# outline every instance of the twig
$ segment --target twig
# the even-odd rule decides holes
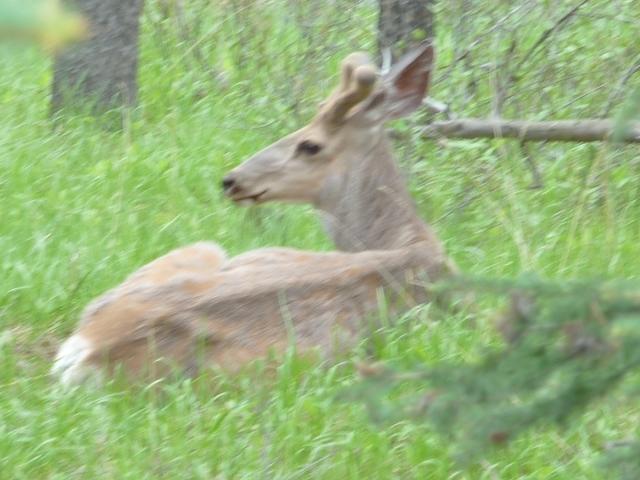
[[[627,69],[625,73],[618,82],[615,88],[611,92],[607,100],[605,108],[602,113],[601,117],[604,118],[608,117],[613,105],[616,100],[620,95],[625,86],[633,75],[640,70],[640,54],[634,60],[631,66]]]
[[[530,151],[528,143],[525,141],[520,141],[520,147],[524,157],[526,165],[528,166],[532,176],[532,182],[530,186],[531,189],[538,189],[543,187],[544,185],[541,172]]]
[[[480,44],[482,40],[498,29],[508,20],[527,5],[531,11],[536,5],[532,2],[531,4],[527,4],[519,5],[499,20],[490,28],[482,33],[481,35],[477,36],[475,40],[471,42],[465,50],[453,59],[451,63],[443,68],[447,69],[445,73],[439,77],[439,81],[442,82],[451,76],[454,67],[461,61],[467,58],[476,46]]]
[[[590,0],[583,0],[564,15],[552,26],[543,32],[539,38],[524,56],[515,69],[516,72],[522,67],[541,45],[565,23],[574,16],[581,7]]]

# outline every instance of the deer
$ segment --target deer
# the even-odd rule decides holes
[[[381,294],[385,295],[391,316],[433,299],[428,285],[458,272],[432,227],[420,219],[387,137],[385,122],[412,114],[421,104],[430,83],[434,52],[433,46],[425,42],[382,75],[365,52],[352,53],[342,61],[340,81],[309,124],[266,147],[226,174],[221,182],[224,195],[239,205],[255,205],[270,202],[306,203],[315,206],[337,251],[314,252],[282,247],[256,249],[231,258],[214,242],[202,242],[176,249],[140,268],[117,286],[91,302],[83,312],[77,328],[60,347],[51,371],[63,385],[76,385],[96,378],[100,383],[120,372],[130,379],[157,380],[172,374],[194,375],[211,365],[233,372],[252,361],[294,346],[297,353],[314,352],[327,359],[352,348],[367,332],[380,307]]]

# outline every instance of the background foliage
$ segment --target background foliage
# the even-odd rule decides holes
[[[447,289],[504,295],[510,294],[509,306],[499,317],[497,326],[503,337],[505,346],[492,345],[481,350],[476,358],[463,361],[446,359],[427,365],[419,363],[411,370],[395,371],[390,365],[364,368],[365,381],[348,391],[349,395],[366,402],[374,418],[387,422],[407,417],[422,422],[426,417],[435,428],[453,441],[456,456],[465,463],[475,460],[491,446],[502,446],[536,425],[553,424],[563,427],[599,399],[609,396],[631,398],[640,388],[637,375],[640,369],[640,282],[552,281],[527,275],[515,280],[457,279]],[[640,471],[640,455],[633,456],[630,452],[640,452],[640,441],[635,437],[607,443],[609,469],[614,465],[627,478],[635,478]]]
[[[57,51],[69,42],[85,37],[87,33],[88,26],[83,18],[68,8],[64,8],[59,0],[28,0],[24,1],[4,0],[0,5],[0,40],[27,40],[34,41],[50,52]]]
[[[335,0],[323,2],[272,0],[177,1],[148,0],[142,24],[139,109],[121,113],[122,130],[106,131],[91,117],[75,116],[54,128],[47,117],[51,62],[40,50],[2,44],[0,73],[0,335],[0,472],[9,478],[162,477],[228,478],[264,476],[270,478],[602,478],[594,461],[609,442],[637,436],[640,417],[637,399],[621,393],[596,403],[566,428],[540,424],[500,451],[484,453],[480,459],[463,466],[451,460],[452,444],[431,426],[400,420],[383,426],[371,425],[364,407],[334,400],[357,379],[353,363],[372,355],[402,369],[439,362],[476,359],[498,339],[492,328],[496,300],[483,299],[472,323],[464,314],[442,315],[425,306],[389,324],[340,363],[330,366],[309,365],[290,354],[271,379],[265,379],[260,365],[238,378],[216,373],[210,378],[166,386],[165,391],[83,391],[64,396],[50,385],[47,375],[52,351],[72,329],[84,304],[139,266],[174,247],[205,238],[216,240],[233,254],[264,245],[286,245],[317,250],[331,248],[308,208],[273,206],[246,212],[223,201],[218,184],[223,173],[247,156],[303,123],[334,84],[340,59],[353,49],[375,50],[376,2]],[[420,117],[394,125],[403,136],[396,149],[423,216],[433,223],[462,269],[477,276],[504,277],[530,269],[559,280],[579,277],[638,278],[640,219],[640,160],[636,147],[475,141],[421,142],[417,134]],[[500,115],[536,119],[599,117],[618,113],[621,101],[640,81],[632,72],[640,59],[637,31],[640,13],[635,0],[592,0],[560,23],[577,2],[486,1],[459,0],[436,4],[438,67],[432,94],[461,116]],[[532,189],[534,166],[539,170],[543,186]]]

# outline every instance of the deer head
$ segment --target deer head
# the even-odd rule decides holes
[[[280,201],[310,203],[318,206],[320,199],[335,191],[335,183],[353,167],[353,163],[358,161],[385,137],[384,126],[386,121],[408,115],[420,105],[429,85],[433,60],[433,49],[431,44],[425,44],[403,58],[382,78],[367,55],[360,52],[350,54],[342,63],[340,84],[320,108],[317,114],[309,124],[270,145],[247,160],[224,177],[222,184],[225,194],[234,201],[243,204],[253,204],[276,200]]]

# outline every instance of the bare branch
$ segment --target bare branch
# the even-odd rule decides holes
[[[613,130],[613,122],[609,120],[572,120],[550,121],[534,121],[491,119],[476,119],[469,118],[435,122],[425,127],[422,133],[423,138],[439,138],[443,137],[454,138],[514,138],[523,141],[549,141],[586,142],[605,141],[609,139]],[[630,143],[640,143],[640,122],[632,125],[622,141]]]

